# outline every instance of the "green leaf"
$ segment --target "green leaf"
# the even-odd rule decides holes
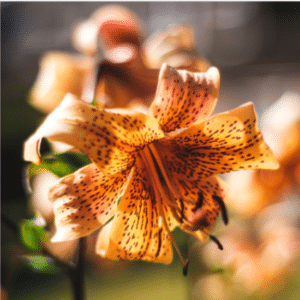
[[[71,152],[64,152],[66,153],[57,154],[49,157],[45,157],[39,165],[31,164],[29,168],[29,179],[30,179],[39,172],[47,170],[59,177],[63,177],[72,173],[84,166],[91,163],[90,159],[85,155],[77,153]]]
[[[32,271],[40,273],[56,274],[61,273],[60,269],[56,264],[54,259],[46,256],[38,255],[34,255],[26,256],[28,255],[21,257],[26,260],[25,261],[26,264]]]
[[[46,230],[42,227],[38,226],[31,221],[25,220],[27,221],[23,221],[20,227],[20,231],[21,239],[22,243],[30,250],[33,251],[38,251],[42,250],[43,246],[43,242],[46,240],[47,234]]]

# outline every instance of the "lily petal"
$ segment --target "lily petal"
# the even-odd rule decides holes
[[[103,225],[112,217],[116,210],[118,200],[125,190],[127,183],[127,179],[129,171],[117,174],[111,177],[105,177],[93,163],[80,169],[74,173],[63,178],[53,187],[49,190],[49,198],[53,203],[57,231],[52,240],[56,242],[76,239],[89,234]]]
[[[178,68],[185,69],[189,71],[200,72],[206,72],[209,68],[209,63],[200,56],[197,51],[196,48],[195,40],[193,31],[191,27],[186,25],[178,25],[172,28],[160,31],[147,38],[144,47],[146,63],[152,68],[160,68],[163,63],[166,63],[174,68]]]
[[[137,15],[125,7],[117,5],[108,5],[100,8],[93,13],[90,18],[77,24],[76,25],[73,31],[72,38],[72,43],[76,49],[89,55],[96,55],[99,50],[98,47],[99,47],[98,43],[100,38],[102,48],[106,51],[106,50],[122,44],[131,44],[140,47],[144,37],[144,25]]]
[[[211,229],[215,223],[217,218],[221,212],[225,224],[229,223],[228,222],[225,205],[229,196],[229,190],[226,183],[216,176],[211,176],[213,177],[206,178],[199,181],[190,181],[178,180],[177,185],[187,201],[183,200],[181,203],[182,207],[182,216],[189,222],[191,227],[187,227],[184,223],[181,224],[181,228],[189,233],[191,233],[202,241],[205,241],[209,235]]]
[[[130,44],[135,45],[139,47],[143,40],[145,28],[143,23],[135,13],[125,7],[117,5],[112,5],[110,6],[106,6],[96,11],[92,16],[93,21],[97,24],[100,38],[105,48],[111,48],[117,46],[121,44]]]
[[[165,132],[173,131],[177,129],[186,127],[202,119],[207,119],[214,108],[218,97],[220,82],[220,75],[218,69],[214,67],[210,68],[206,73],[194,73],[182,70],[176,70],[163,63],[159,76],[158,86],[154,100],[150,108],[149,113],[156,118]]]
[[[57,107],[67,93],[71,93],[79,97],[84,89],[84,80],[94,62],[86,56],[78,55],[56,51],[51,51],[45,53],[41,59],[39,65],[39,71],[35,82],[30,92],[29,97],[30,104],[39,110],[45,113],[49,113]]]
[[[279,165],[271,150],[265,142],[256,122],[256,114],[252,103],[248,103],[240,107],[229,112],[220,114],[213,117],[206,121],[201,122],[189,128],[172,138],[160,140],[157,144],[161,147],[160,151],[164,154],[164,164],[172,177],[177,177],[179,176],[185,180],[194,180],[209,176],[241,169],[276,169]]]
[[[68,94],[58,108],[46,118],[44,122],[34,134],[25,142],[24,159],[36,163],[40,163],[40,158],[39,147],[41,139],[45,137],[53,141],[63,142],[71,145],[88,155],[91,159],[104,174],[109,175],[115,174],[132,166],[135,158],[134,152],[149,143],[164,136],[164,134],[155,119],[142,113],[125,110],[111,110],[99,109],[84,102],[69,94]]]
[[[149,179],[144,177],[146,169],[141,160],[137,159],[133,172],[132,178],[124,195],[120,201],[115,217],[112,222],[110,230],[109,241],[102,236],[108,233],[100,233],[98,240],[96,249],[97,253],[103,257],[116,260],[124,259],[135,260],[145,260],[157,262],[168,263],[172,261],[173,254],[169,236],[160,221],[157,205],[150,191],[149,183]]]

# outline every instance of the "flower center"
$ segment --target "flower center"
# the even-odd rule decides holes
[[[205,231],[202,227],[196,226],[201,218],[201,212],[200,210],[199,221],[196,214],[195,220],[189,220],[183,215],[183,202],[194,202],[184,197],[179,190],[165,168],[158,150],[155,144],[157,142],[153,142],[144,147],[140,152],[141,157],[147,169],[152,185],[152,191],[158,206],[160,218],[160,224],[164,226],[167,231],[174,246],[184,266],[183,273],[186,274],[189,261],[184,261],[174,238],[168,225],[163,209],[163,203],[168,204],[173,216],[181,225],[181,227],[188,231],[200,230],[208,236],[212,241],[216,243],[219,249],[222,251],[223,247],[217,238]],[[228,222],[226,210],[221,198],[220,203],[222,214],[225,224]],[[181,202],[181,207],[177,204]]]
[[[180,191],[164,166],[159,153],[161,148],[156,146],[154,141],[153,143],[147,145],[142,151],[142,155],[144,162],[147,167],[149,174],[150,178],[154,179],[153,187],[158,189],[161,200],[169,206],[174,218],[181,224],[184,224],[185,228],[193,231],[193,226],[190,221],[183,214],[183,203],[186,202],[194,203],[194,201],[185,198]]]

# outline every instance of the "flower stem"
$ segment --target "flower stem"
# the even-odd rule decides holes
[[[75,268],[73,268],[69,269],[69,276],[71,281],[74,299],[75,300],[83,300],[85,299],[85,295],[84,274],[84,262],[85,242],[85,238],[80,238],[79,241],[79,247],[78,260]]]

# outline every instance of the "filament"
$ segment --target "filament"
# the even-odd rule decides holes
[[[179,257],[184,266],[184,274],[186,274],[187,270],[188,261],[185,261],[170,230],[166,220],[162,205],[162,201],[168,200],[166,202],[170,202],[167,195],[165,190],[162,186],[161,183],[161,179],[160,179],[157,171],[158,171],[153,161],[153,158],[149,151],[147,145],[140,153],[147,168],[150,172],[148,173],[151,174],[152,187],[154,191],[154,195],[156,199],[156,201],[158,205],[159,214],[162,222]]]

